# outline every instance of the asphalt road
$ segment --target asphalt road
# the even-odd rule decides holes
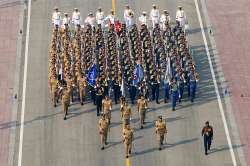
[[[63,120],[63,115],[59,107],[53,108],[50,102],[48,84],[48,73],[49,47],[51,32],[51,12],[54,6],[58,6],[61,11],[71,13],[74,7],[78,7],[81,11],[81,15],[85,17],[90,11],[95,12],[100,5],[107,14],[111,7],[111,0],[33,0],[31,10],[30,40],[27,79],[25,121],[24,130],[23,147],[22,166],[121,166],[126,165],[121,133],[120,113],[118,109],[118,105],[114,106],[108,147],[103,151],[100,150],[100,145],[95,108],[91,103],[87,104],[82,107],[77,103],[70,107],[70,118],[66,121]],[[135,130],[135,137],[133,154],[130,160],[131,166],[164,166],[168,165],[173,166],[215,166],[232,165],[232,160],[230,154],[214,88],[202,37],[196,12],[195,5],[193,0],[177,1],[176,0],[160,1],[140,0],[133,1],[117,0],[116,5],[116,9],[118,16],[122,15],[123,7],[125,3],[129,3],[135,11],[137,15],[143,10],[149,11],[153,3],[157,4],[162,10],[166,9],[170,11],[172,18],[174,18],[176,7],[181,4],[184,8],[187,14],[189,23],[191,29],[189,38],[194,54],[194,58],[201,77],[198,87],[197,100],[192,104],[186,100],[179,105],[176,112],[172,112],[169,104],[162,104],[158,105],[150,103],[150,108],[147,116],[145,129],[141,130],[139,128],[138,116],[135,110],[133,112],[133,119],[132,124]],[[155,138],[153,122],[160,114],[166,119],[168,131],[167,140],[167,144],[162,151],[158,151]],[[204,155],[203,144],[201,134],[201,130],[206,120],[209,120],[215,129],[214,141],[211,153],[207,156]],[[19,140],[16,138],[16,148],[15,152],[17,153]],[[18,157],[16,153],[14,165],[17,165]]]

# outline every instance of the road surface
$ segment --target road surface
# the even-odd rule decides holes
[[[100,5],[106,13],[111,9],[111,0],[33,0],[31,6],[30,30],[27,73],[26,100],[23,136],[23,142],[19,140],[19,128],[17,128],[17,132],[15,148],[14,165],[17,165],[20,160],[18,153],[19,142],[22,144],[22,166],[122,166],[126,165],[137,166],[164,166],[168,165],[173,166],[188,166],[233,165],[229,149],[224,127],[219,109],[211,73],[208,62],[194,1],[192,0],[178,1],[174,0],[162,1],[138,0],[134,1],[116,0],[116,7],[117,15],[121,16],[125,4],[128,3],[136,13],[137,17],[142,10],[149,12],[153,3],[157,4],[161,10],[165,9],[169,10],[173,19],[178,5],[182,5],[187,13],[190,29],[189,41],[193,52],[194,59],[197,65],[198,71],[201,77],[198,87],[197,100],[192,104],[186,100],[179,105],[176,112],[172,112],[169,104],[162,104],[158,105],[154,103],[149,104],[150,109],[147,116],[145,129],[141,130],[139,128],[138,116],[134,108],[132,125],[136,131],[133,152],[130,161],[126,162],[125,157],[121,134],[120,112],[116,104],[112,113],[112,121],[108,147],[103,151],[100,150],[100,145],[95,108],[91,103],[87,104],[82,107],[77,103],[70,107],[70,118],[64,122],[60,107],[53,108],[50,101],[48,85],[48,69],[49,51],[51,31],[51,14],[54,6],[58,6],[61,11],[71,13],[74,7],[78,7],[83,17],[87,16],[90,11],[95,12]],[[163,115],[168,127],[167,144],[162,151],[158,151],[155,138],[153,122],[159,115]],[[203,144],[201,134],[201,128],[208,119],[215,129],[214,142],[211,153],[207,156],[204,155]],[[237,162],[239,161],[237,152],[235,152]]]

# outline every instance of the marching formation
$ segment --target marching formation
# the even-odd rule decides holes
[[[91,12],[83,22],[79,10],[75,7],[71,18],[65,12],[63,19],[57,6],[52,16],[52,21],[53,27],[50,51],[49,70],[48,77],[52,103],[55,108],[61,102],[62,111],[64,112],[64,120],[66,120],[70,105],[74,102],[78,102],[82,105],[90,98],[96,106],[97,110],[97,116],[102,115],[99,121],[99,133],[101,137],[102,151],[108,142],[106,137],[109,133],[109,126],[111,122],[112,98],[113,96],[115,104],[120,103],[121,118],[123,125],[123,141],[127,158],[131,153],[134,132],[130,125],[131,115],[131,105],[137,103],[137,109],[140,120],[140,128],[143,129],[149,102],[154,101],[159,104],[161,98],[164,98],[164,103],[168,103],[171,99],[172,109],[175,112],[177,103],[181,102],[184,97],[184,92],[187,91],[187,95],[191,102],[195,100],[196,86],[199,76],[195,69],[195,65],[191,56],[185,30],[187,19],[184,10],[179,6],[176,15],[176,22],[172,25],[168,11],[165,9],[161,15],[159,9],[154,4],[148,18],[147,13],[145,10],[139,18],[139,24],[135,23],[134,13],[127,4],[125,7],[123,21],[116,18],[114,11],[110,11],[110,14],[106,16],[100,7],[95,16]],[[161,115],[155,122],[155,132],[160,151],[164,141],[164,136],[167,132],[166,124],[163,120]]]

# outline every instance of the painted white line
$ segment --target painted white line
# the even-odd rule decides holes
[[[22,166],[22,154],[23,142],[24,124],[25,107],[26,101],[26,93],[27,75],[27,70],[28,60],[28,56],[29,50],[28,52],[29,46],[29,42],[30,24],[31,6],[31,0],[29,0],[28,3],[28,9],[27,26],[26,36],[25,51],[24,69],[23,82],[22,100],[21,115],[20,130],[19,147],[18,162],[18,166]]]
[[[204,42],[207,55],[211,72],[214,85],[215,89],[215,90],[217,97],[219,108],[223,123],[225,129],[225,133],[227,138],[227,140],[229,147],[232,160],[234,166],[237,166],[237,164],[235,156],[233,149],[231,140],[230,136],[227,122],[225,116],[224,110],[222,104],[221,98],[219,92],[217,83],[213,67],[211,59],[211,56],[209,50],[207,41],[204,30],[204,26],[203,25],[201,16],[197,0],[194,0],[198,17],[199,22],[200,24],[202,35]]]

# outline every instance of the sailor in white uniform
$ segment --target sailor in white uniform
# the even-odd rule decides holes
[[[61,19],[61,14],[56,6],[54,9],[54,11],[52,15],[52,24],[56,27],[60,27]]]
[[[69,18],[68,13],[64,13],[64,18],[62,20],[62,28],[65,28],[65,26],[69,26],[70,28],[70,16]]]
[[[124,11],[124,21],[126,25],[127,28],[129,25],[129,21],[131,21],[130,17],[131,19],[131,15],[134,15],[133,11],[130,9],[129,5],[126,5]]]
[[[104,20],[105,16],[104,18],[104,13],[101,8],[98,8],[98,11],[96,13],[96,21],[98,25],[100,24],[103,29],[104,27]]]
[[[158,24],[159,24],[160,16],[159,8],[158,10],[155,4],[152,5],[153,8],[151,10],[150,15],[152,22],[153,28],[155,28],[155,25]]]
[[[176,12],[176,21],[178,21],[180,26],[180,27],[184,28],[185,26],[185,24],[187,20],[186,19],[186,15],[184,11],[181,6],[179,6],[177,11]]]
[[[130,12],[129,15],[129,17],[127,19],[127,25],[126,25],[129,30],[132,26],[133,25],[135,24],[134,17],[134,13]]]
[[[79,10],[76,8],[74,8],[74,10],[72,14],[72,22],[75,26],[76,28],[79,24],[80,25],[81,18]]]
[[[166,24],[170,24],[171,19],[169,14],[167,10],[164,10],[163,13],[160,18],[160,26],[162,30],[166,30]]]
[[[147,27],[147,22],[148,18],[147,17],[147,13],[144,11],[143,11],[141,16],[139,18],[140,25],[146,25]]]
[[[84,22],[84,23],[88,25],[88,24],[92,26],[93,27],[94,27],[95,19],[93,15],[93,13],[89,13]]]
[[[111,10],[109,15],[105,18],[105,22],[107,22],[107,25],[105,26],[108,26],[108,23],[113,24],[115,24],[116,18],[113,10]]]

